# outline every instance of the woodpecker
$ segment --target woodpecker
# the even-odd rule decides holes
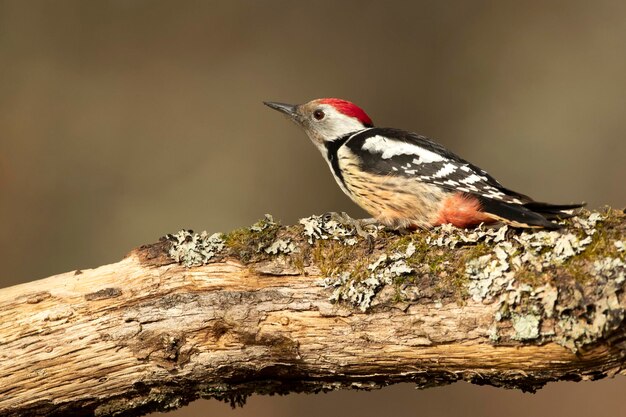
[[[322,98],[299,105],[269,102],[263,104],[284,114],[303,129],[326,160],[336,181],[343,192],[381,223],[391,228],[428,228],[448,223],[460,228],[471,228],[483,223],[504,223],[514,227],[558,229],[559,225],[550,220],[572,217],[571,210],[579,208],[585,204],[552,204],[535,201],[529,197],[506,188],[484,170],[459,157],[441,145],[424,136],[400,129],[375,127],[366,112],[351,102],[335,98]]]

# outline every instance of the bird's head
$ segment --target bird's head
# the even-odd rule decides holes
[[[307,103],[298,105],[270,102],[263,102],[268,106],[285,114],[293,121],[304,129],[308,136],[320,150],[324,150],[326,143],[331,142],[348,134],[373,126],[372,120],[361,108],[348,101],[335,98],[315,99]]]

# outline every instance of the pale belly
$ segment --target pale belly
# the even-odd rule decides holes
[[[391,227],[428,227],[434,224],[445,199],[450,193],[442,190],[437,187],[399,176],[380,176],[367,173],[357,169],[355,165],[349,164],[343,168],[344,183],[349,196],[360,206],[380,222]]]

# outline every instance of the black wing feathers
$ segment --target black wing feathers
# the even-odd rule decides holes
[[[581,208],[585,204],[556,205],[534,201],[529,197],[506,188],[485,171],[454,154],[441,145],[423,136],[397,129],[387,128],[371,128],[340,139],[341,145],[345,145],[362,160],[362,169],[381,175],[405,176],[436,185],[454,192],[463,192],[478,198],[483,211],[513,224],[557,229],[561,226],[549,221],[573,216],[562,211]],[[442,157],[437,159],[430,154],[430,161],[414,148],[415,153],[411,153],[411,146],[402,148],[403,144],[413,145]],[[379,148],[365,146],[368,138],[383,137],[386,141],[379,142]],[[398,147],[394,153],[394,146]],[[385,151],[389,151],[385,157]]]
[[[502,199],[506,201],[516,199],[519,203],[533,201],[529,197],[505,188],[494,178],[483,170],[448,150],[444,147],[426,137],[402,130],[390,128],[371,128],[352,136],[344,144],[362,159],[364,169],[379,175],[401,175],[418,178],[422,181],[435,184],[453,191],[463,191],[473,194],[480,194]],[[416,154],[401,154],[388,158],[382,158],[380,153],[363,150],[364,145],[368,139],[376,136],[384,137],[396,144],[407,143],[429,151],[442,157],[441,161],[413,164],[414,159],[419,158]],[[446,164],[452,164],[457,168],[444,177],[435,176]],[[482,178],[480,181],[475,181],[469,184],[464,184],[463,181],[473,174]],[[399,167],[407,167],[404,171]]]
[[[564,210],[574,210],[582,207],[586,205],[586,203],[567,204],[560,204],[560,205],[541,202],[533,201],[523,204],[523,206],[526,208],[534,212],[539,213],[546,218],[550,220],[565,219],[569,218],[574,217],[574,214],[564,212]]]
[[[492,214],[498,218],[513,222],[513,225],[523,225],[541,227],[552,230],[556,230],[561,228],[561,226],[548,220],[545,216],[527,208],[523,205],[512,204],[503,202],[480,196],[475,196],[479,199],[483,211]]]

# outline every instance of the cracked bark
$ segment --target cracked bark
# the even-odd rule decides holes
[[[511,289],[492,287],[492,295],[477,299],[457,290],[468,283],[450,287],[441,285],[459,265],[444,261],[444,267],[414,271],[413,281],[381,286],[366,313],[349,303],[329,301],[332,290],[320,284],[323,278],[337,273],[338,266],[351,272],[362,259],[374,260],[407,236],[384,234],[371,242],[361,238],[353,248],[334,241],[307,243],[301,226],[274,227],[268,235],[248,231],[231,236],[226,248],[205,265],[188,268],[175,263],[167,254],[171,241],[165,240],[136,249],[120,262],[88,270],[75,271],[0,290],[0,416],[77,415],[141,415],[151,411],[177,408],[199,397],[218,398],[238,405],[251,393],[317,392],[343,388],[372,389],[399,382],[413,382],[421,388],[463,381],[534,391],[549,381],[597,379],[624,372],[625,343],[623,270],[590,276],[595,260],[585,251],[562,265],[547,268],[528,281],[514,281],[521,299],[511,303]],[[615,211],[593,242],[624,242],[625,215]],[[454,248],[426,248],[437,255],[462,260],[474,248],[461,244]],[[555,288],[554,308],[537,310],[546,300],[523,295],[536,288]],[[269,241],[292,242],[298,249],[293,254],[268,254]],[[536,317],[536,331],[526,332],[519,317]],[[605,320],[592,336],[578,334],[600,319]],[[581,327],[563,325],[573,320],[585,324]],[[407,300],[405,289],[411,288],[416,295]],[[576,272],[589,275],[582,283]],[[614,292],[605,293],[611,283]],[[575,340],[570,347],[563,340]]]

